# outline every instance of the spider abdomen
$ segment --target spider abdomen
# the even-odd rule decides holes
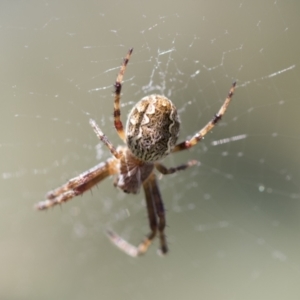
[[[126,127],[126,142],[129,149],[130,149],[134,156],[144,161],[157,161],[168,155],[176,143],[179,134],[180,122],[176,107],[174,105],[169,99],[163,96],[154,94],[143,98],[135,105],[129,114]]]

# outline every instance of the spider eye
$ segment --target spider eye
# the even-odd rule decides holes
[[[180,122],[176,107],[174,105],[168,98],[160,95],[150,95],[139,101],[133,108],[129,114],[126,127],[126,142],[129,149],[130,149],[134,156],[144,161],[157,161],[168,155],[176,143],[179,134]]]

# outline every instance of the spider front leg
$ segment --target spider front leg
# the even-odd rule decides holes
[[[114,114],[114,124],[118,134],[123,141],[125,142],[125,134],[122,122],[120,118],[121,114],[120,107],[120,102],[122,86],[123,77],[128,63],[133,50],[133,48],[130,48],[128,52],[126,58],[125,57],[122,64],[118,75],[114,86],[115,87]]]
[[[222,117],[225,113],[230,103],[235,90],[236,84],[236,82],[234,82],[228,94],[228,95],[223,104],[218,112],[208,124],[204,127],[190,139],[178,144],[172,149],[172,153],[188,149],[194,146],[203,139],[203,138],[217,123]]]

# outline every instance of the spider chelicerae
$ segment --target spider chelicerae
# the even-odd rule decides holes
[[[166,222],[164,206],[157,182],[157,177],[154,171],[155,169],[163,175],[172,174],[198,164],[197,160],[192,160],[180,166],[168,168],[161,164],[160,160],[170,154],[191,148],[201,141],[208,132],[212,129],[225,113],[235,90],[236,82],[233,83],[227,97],[218,112],[207,125],[206,125],[189,140],[176,144],[179,133],[180,122],[176,107],[169,99],[164,96],[155,94],[144,97],[134,106],[129,114],[125,131],[120,116],[120,98],[124,73],[133,50],[130,49],[122,64],[114,86],[114,123],[116,131],[125,145],[115,148],[106,136],[100,129],[94,120],[90,119],[90,124],[97,136],[110,150],[112,157],[67,182],[63,185],[47,194],[47,200],[37,203],[35,207],[39,210],[44,210],[61,203],[66,202],[90,189],[110,175],[116,175],[113,186],[121,188],[125,193],[137,194],[142,186],[144,190],[149,221],[150,232],[142,242],[136,247],[129,243],[111,230],[107,230],[107,234],[111,241],[120,249],[129,255],[135,257],[145,253],[158,233],[160,244],[160,253],[165,254],[169,251],[164,231]]]

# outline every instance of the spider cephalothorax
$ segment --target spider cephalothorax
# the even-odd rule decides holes
[[[165,226],[165,212],[163,203],[156,179],[155,169],[162,174],[171,174],[197,164],[197,160],[192,160],[180,166],[168,168],[159,162],[163,158],[169,154],[190,148],[200,142],[203,138],[216,124],[224,114],[231,100],[237,83],[234,82],[225,101],[218,112],[207,125],[206,125],[189,140],[176,144],[179,133],[180,123],[176,108],[172,102],[164,96],[155,94],[145,97],[134,106],[129,114],[125,132],[120,116],[120,98],[124,73],[133,49],[130,49],[122,65],[115,84],[114,117],[115,128],[119,136],[126,145],[115,148],[100,129],[94,120],[89,121],[97,136],[108,148],[112,154],[111,158],[99,164],[69,181],[62,186],[48,193],[47,199],[34,206],[39,210],[44,210],[55,205],[63,203],[88,190],[110,175],[116,175],[114,185],[127,193],[136,194],[142,185],[144,190],[151,232],[146,237],[136,248],[111,230],[107,230],[108,236],[113,243],[127,254],[135,257],[146,252],[158,232],[160,243],[160,253],[165,254],[168,250],[166,239],[164,232]]]

